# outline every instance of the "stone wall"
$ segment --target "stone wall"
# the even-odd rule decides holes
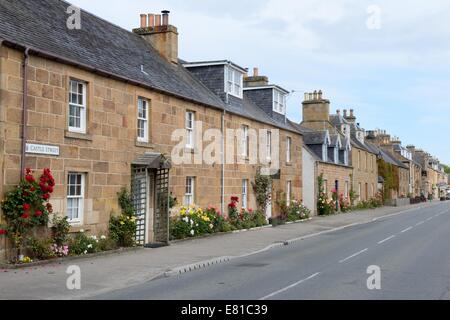
[[[353,147],[351,154],[352,159],[353,173],[353,188],[358,196],[357,201],[366,201],[371,199],[375,197],[377,192],[378,178],[378,168],[376,156],[374,154],[370,153],[365,150]],[[361,191],[359,190],[361,185]]]

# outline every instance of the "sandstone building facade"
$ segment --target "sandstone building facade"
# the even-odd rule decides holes
[[[178,60],[178,30],[168,23],[168,13],[141,17],[141,26],[132,33],[115,26],[86,12],[82,11],[83,27],[79,31],[66,29],[66,3],[43,0],[16,3],[0,9],[0,154],[1,174],[0,193],[4,194],[19,182],[23,168],[31,168],[37,172],[50,167],[57,181],[52,201],[55,213],[69,216],[73,232],[83,229],[93,234],[99,234],[106,231],[110,216],[119,212],[117,193],[124,187],[134,190],[139,200],[136,204],[139,223],[138,239],[141,243],[164,242],[167,238],[167,220],[158,204],[159,195],[168,196],[169,191],[177,199],[179,206],[194,204],[204,207],[211,205],[225,210],[231,196],[245,197],[240,205],[250,208],[257,208],[252,183],[261,166],[246,159],[241,163],[223,164],[220,158],[226,155],[219,150],[219,159],[212,163],[196,162],[208,144],[203,142],[201,134],[210,128],[223,133],[228,129],[240,130],[244,127],[271,132],[274,138],[272,153],[280,154],[279,165],[274,175],[273,190],[273,202],[267,213],[268,217],[277,215],[276,194],[284,194],[291,199],[302,199],[301,161],[303,140],[301,133],[282,119],[282,110],[277,109],[281,119],[271,115],[244,94],[243,82],[246,70],[228,61],[221,64],[222,71],[232,70],[236,75],[235,87],[228,88],[228,79],[224,78],[217,91],[205,85],[207,78],[202,78],[183,61]],[[192,159],[192,163],[176,165],[171,157],[174,147],[186,141],[174,140],[172,136],[175,130],[186,131],[186,140],[200,135],[200,144],[193,141],[185,142],[184,154]],[[234,149],[236,159],[239,154],[237,136],[232,144],[223,148]],[[223,97],[230,96],[228,90],[236,90],[233,103]],[[27,25],[36,19],[40,21],[38,28]],[[279,150],[275,150],[275,136],[279,136]],[[7,30],[3,22],[7,21],[13,27]],[[276,99],[285,99],[285,89]],[[7,245],[2,240],[0,251]],[[48,11],[54,18],[48,20]],[[45,35],[44,42],[38,35]]]

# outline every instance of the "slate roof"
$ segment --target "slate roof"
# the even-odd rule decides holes
[[[373,144],[369,143],[367,143],[367,147],[368,145],[377,155],[382,157],[383,160],[387,163],[393,164],[393,165],[407,169],[408,169],[408,166],[407,166],[403,163],[395,158],[396,157],[390,154],[390,153],[379,147]]]
[[[31,47],[33,53],[60,59],[67,63],[71,62],[76,65],[106,75],[111,75],[124,81],[128,81],[187,100],[234,113],[274,126],[299,133],[297,129],[288,123],[282,123],[266,115],[260,108],[245,99],[242,108],[225,104],[221,99],[204,85],[184,67],[183,63],[190,64],[180,59],[180,63],[176,66],[163,59],[155,49],[140,36],[102,19],[81,9],[81,22],[82,28],[78,30],[69,30],[66,25],[68,2],[57,0],[0,0],[0,39],[4,40],[9,43],[23,47]],[[221,64],[228,61],[214,61]],[[235,67],[246,70],[236,64]]]
[[[318,131],[316,132],[304,132],[303,135],[304,143],[308,145],[319,145],[324,144],[325,140],[327,136],[327,132],[325,131]]]
[[[334,114],[329,116],[329,120],[333,126],[338,126],[342,124],[351,124],[341,115]]]
[[[71,60],[95,69],[139,82],[146,86],[207,105],[222,108],[221,100],[197,81],[182,66],[174,66],[163,59],[155,49],[139,36],[82,10],[81,15],[81,30],[69,30],[66,25],[66,21],[69,16],[66,12],[69,5],[66,1],[52,0],[0,0],[0,38],[16,44],[31,47],[44,52]],[[142,65],[145,72],[140,71]]]

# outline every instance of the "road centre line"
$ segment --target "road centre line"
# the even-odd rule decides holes
[[[279,294],[289,290],[299,285],[320,275],[320,271],[319,273],[316,273],[309,277],[301,280],[295,283],[284,288],[274,292],[258,300],[266,300],[275,296]]]
[[[340,261],[339,263],[343,263],[349,260],[358,256],[359,255],[368,251],[368,248],[365,249],[360,251]]]
[[[392,236],[391,236],[379,242],[378,243],[378,244],[382,244],[390,240],[391,240],[397,236],[394,235]]]
[[[402,231],[401,232],[401,233],[405,233],[413,229],[412,225],[411,227],[408,228]]]

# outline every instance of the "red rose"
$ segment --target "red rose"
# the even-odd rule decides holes
[[[27,182],[31,183],[35,182],[35,180],[33,176],[31,175],[26,175],[25,179],[26,179]]]
[[[30,190],[30,192],[35,192],[36,191],[35,187],[31,187]]]
[[[43,215],[42,211],[38,210],[35,212],[35,216],[37,217],[41,217]]]
[[[233,197],[232,196],[231,201],[235,202],[239,202],[239,198],[237,197]]]
[[[21,216],[21,218],[26,219],[30,218],[29,217],[29,214],[25,213]]]
[[[47,203],[47,210],[49,213],[53,213],[53,208],[51,204],[49,203]]]
[[[7,230],[1,229],[0,230],[0,235],[6,235],[7,234]]]
[[[42,198],[45,200],[47,200],[51,197],[50,196],[47,192],[46,194],[44,194]]]
[[[48,193],[53,193],[54,189],[52,186],[48,186],[47,189]]]
[[[30,210],[31,206],[30,204],[24,204],[23,207],[24,211],[26,211]]]
[[[30,168],[26,168],[26,174],[30,175],[31,173],[32,175],[32,170]]]

